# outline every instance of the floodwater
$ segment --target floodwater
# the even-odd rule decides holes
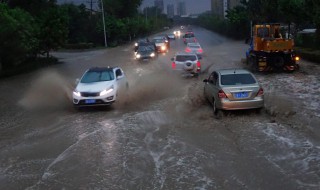
[[[54,52],[64,63],[32,73],[0,80],[1,113],[0,154],[0,189],[182,189],[320,189],[320,137],[319,74],[319,69],[316,64],[302,61],[301,70],[293,73],[255,74],[265,90],[266,105],[262,112],[244,111],[229,112],[220,119],[215,119],[212,114],[212,109],[203,96],[203,80],[212,70],[220,68],[243,68],[241,60],[244,56],[247,45],[242,42],[229,40],[201,28],[193,28],[195,33],[206,54],[201,61],[203,74],[198,78],[183,78],[170,72],[171,63],[170,58],[185,47],[180,38],[172,42],[170,52],[151,62],[138,63],[133,58],[132,44],[111,49],[85,52]],[[80,77],[84,71],[91,66],[112,66],[119,65],[125,70],[129,83],[129,95],[110,107],[75,110],[71,103],[71,95],[75,79]]]

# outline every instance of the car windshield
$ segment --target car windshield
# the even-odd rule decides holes
[[[196,49],[200,49],[200,46],[198,45],[191,45],[188,47]]]
[[[256,81],[251,74],[228,74],[226,75],[221,75],[221,84],[224,85],[238,85],[255,84],[256,82]]]
[[[84,76],[82,77],[81,82],[82,83],[90,83],[104,81],[109,81],[114,80],[114,74],[112,69],[107,69],[109,70],[95,71],[90,71],[86,72]]]
[[[154,39],[152,40],[156,43],[163,43],[164,41],[164,39]]]
[[[139,51],[143,52],[144,51],[153,51],[154,49],[154,47],[152,46],[140,46],[138,50]]]
[[[179,55],[177,56],[176,57],[176,61],[181,61],[179,62],[188,61],[195,61],[197,59],[195,55]]]
[[[189,34],[185,34],[185,38],[190,38],[194,37],[194,34],[190,33]]]

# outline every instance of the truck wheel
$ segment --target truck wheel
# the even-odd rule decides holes
[[[259,71],[258,68],[257,58],[254,56],[250,56],[249,59],[249,64],[251,68],[251,70],[254,74],[254,72],[258,72]]]

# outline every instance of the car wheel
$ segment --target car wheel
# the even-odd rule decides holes
[[[215,118],[217,119],[221,119],[222,115],[221,111],[216,107],[216,102],[213,98],[212,102],[213,112]]]

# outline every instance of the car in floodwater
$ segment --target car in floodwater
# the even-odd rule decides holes
[[[124,93],[127,87],[128,89],[128,84],[125,73],[123,71],[120,67],[94,67],[87,70],[80,79],[81,80],[77,79],[77,84],[73,92],[73,105],[77,107],[86,106],[104,106],[113,104],[117,99],[119,93]]]
[[[194,53],[179,52],[175,54],[175,56],[171,59],[172,63],[172,70],[176,72],[180,72],[182,75],[183,76],[199,76],[199,75],[201,71],[201,67],[200,58]]]
[[[139,47],[135,53],[135,59],[141,61],[149,60],[153,59],[157,57],[157,53],[156,46],[154,43],[150,42],[150,43],[145,45],[139,46]]]
[[[157,36],[153,38],[153,42],[155,43],[157,50],[158,51],[156,52],[165,53],[169,51],[169,44],[168,39],[167,39],[163,36]]]
[[[139,47],[139,46],[144,45],[150,43],[149,39],[147,38],[141,38],[137,40],[134,45],[134,51],[136,52]]]
[[[203,53],[203,50],[200,44],[198,43],[187,43],[187,45],[185,49],[185,52],[190,53],[191,53],[191,52],[196,54],[200,57],[202,57]]]
[[[231,110],[254,109],[260,109],[264,107],[264,91],[258,81],[255,77],[251,72],[244,69],[223,69],[214,71],[210,74],[208,78],[203,80],[204,84],[204,95],[207,100],[212,104],[213,110],[215,116],[219,115],[221,110]]]
[[[192,43],[196,43],[197,41],[197,40],[193,32],[188,32],[183,35],[183,40],[184,44]]]

